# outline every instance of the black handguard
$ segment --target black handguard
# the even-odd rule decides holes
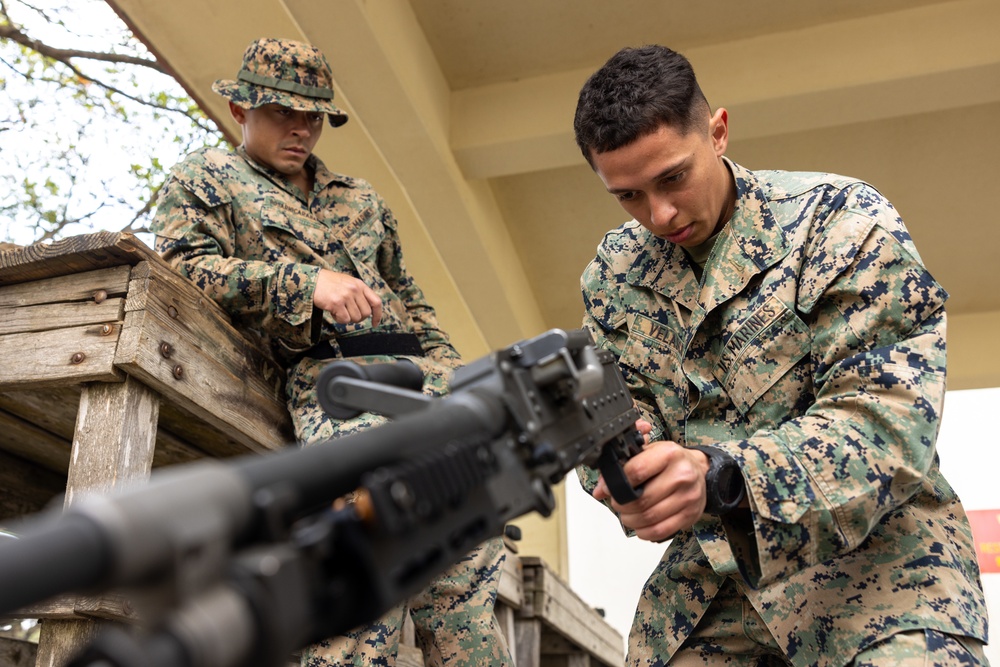
[[[389,377],[408,376],[411,389],[374,382],[387,376],[378,369],[349,367],[322,375],[327,386],[316,388],[325,405],[342,402],[338,409],[388,412],[397,418],[384,425],[303,448],[290,447],[274,453],[180,465],[154,473],[148,484],[115,494],[79,499],[63,512],[52,511],[28,523],[21,537],[0,543],[0,616],[62,593],[119,591],[140,607],[143,624],[113,630],[70,665],[130,667],[279,667],[294,650],[370,621],[417,592],[485,539],[500,536],[508,522],[533,510],[548,515],[556,504],[550,488],[580,464],[599,468],[619,503],[636,497],[621,468],[641,447],[636,411],[614,357],[596,349],[585,331],[553,331],[498,351],[456,371],[449,396],[434,398],[421,394],[411,369],[387,369]],[[336,508],[347,495],[358,502]]]

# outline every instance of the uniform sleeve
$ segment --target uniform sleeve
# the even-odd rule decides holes
[[[835,215],[805,250],[809,255],[799,278],[799,310],[809,328],[812,399],[799,415],[741,441],[719,443],[741,463],[752,511],[732,514],[723,524],[741,572],[751,585],[759,586],[853,550],[870,537],[885,516],[908,503],[921,489],[933,493],[937,477],[935,443],[945,394],[945,293],[923,266],[892,206],[869,188],[856,194],[857,199]],[[851,244],[840,243],[837,229],[864,229]],[[790,402],[790,397],[766,396],[762,400]]]
[[[582,326],[591,333],[597,347],[608,350],[617,358],[621,358],[628,338],[626,323],[626,309],[620,295],[615,286],[626,284],[624,273],[626,267],[618,266],[621,255],[613,249],[614,239],[618,232],[612,232],[603,241],[594,260],[588,265],[581,277],[581,287],[585,308]],[[619,365],[641,419],[648,421],[653,426],[652,439],[657,439],[665,430],[655,406],[655,399],[648,385],[631,368]],[[592,494],[600,473],[595,469],[585,466],[579,466],[576,472],[585,492]],[[625,534],[631,536],[634,532],[622,526]],[[603,501],[605,505],[610,509],[610,501]]]
[[[387,206],[380,199],[382,221],[385,231],[379,250],[378,264],[381,277],[400,299],[405,308],[410,331],[418,337],[424,351],[427,356],[452,368],[459,367],[461,360],[459,354],[451,344],[448,336],[438,323],[436,312],[429,304],[423,292],[406,269],[397,229],[397,222]]]
[[[308,264],[244,259],[236,256],[238,231],[233,222],[232,202],[220,180],[209,172],[187,169],[183,166],[164,183],[151,229],[156,235],[155,247],[165,260],[223,307],[239,324],[255,328],[294,347],[306,347],[314,343],[318,334],[314,329],[312,298],[319,269]]]

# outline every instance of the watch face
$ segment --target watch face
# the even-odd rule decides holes
[[[709,458],[709,470],[706,476],[706,482],[708,501],[706,511],[713,514],[723,515],[736,508],[742,500],[745,492],[745,484],[738,465],[734,459],[722,450],[707,447],[702,449]]]
[[[734,505],[739,503],[742,498],[744,487],[742,476],[734,461],[731,465],[722,465],[718,472],[716,489],[720,500],[723,505]]]

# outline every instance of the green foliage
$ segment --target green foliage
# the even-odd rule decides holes
[[[19,0],[0,0],[0,85],[3,89],[0,111],[0,240],[23,244],[101,229],[143,232],[155,208],[155,196],[170,167],[186,153],[202,145],[218,145],[225,140],[216,126],[125,26],[103,0],[44,0],[30,3]]]

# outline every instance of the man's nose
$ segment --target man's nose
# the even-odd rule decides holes
[[[652,226],[661,227],[668,225],[677,214],[677,209],[668,198],[660,196],[650,198],[650,221]]]
[[[292,130],[294,133],[300,136],[308,136],[311,132],[312,128],[307,115],[303,113],[296,115],[293,123]]]

